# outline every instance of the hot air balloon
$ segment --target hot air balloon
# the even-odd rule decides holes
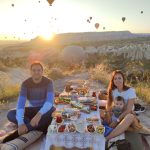
[[[126,19],[126,17],[122,17],[122,18],[123,23]]]
[[[141,11],[141,14],[143,14],[143,11]]]
[[[99,23],[95,23],[95,28],[98,29],[99,27]]]
[[[11,4],[12,7],[14,7],[14,4]]]
[[[87,19],[87,22],[90,23],[90,21],[91,20]]]
[[[47,0],[47,1],[50,5],[51,6],[52,6],[52,2],[53,4],[54,0]]]
[[[39,3],[41,2],[39,1],[38,1]]]
[[[92,20],[92,17],[90,17],[90,20]]]

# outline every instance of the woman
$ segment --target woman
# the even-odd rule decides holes
[[[125,131],[131,126],[134,126],[134,130],[135,129],[141,133],[148,134],[150,134],[150,130],[142,126],[137,119],[132,113],[133,105],[134,107],[134,102],[136,98],[136,94],[134,89],[126,85],[125,84],[125,79],[123,73],[119,70],[117,70],[112,73],[112,77],[109,84],[108,91],[108,99],[106,107],[107,111],[111,111],[111,106],[113,101],[116,97],[121,96],[124,98],[126,106],[124,111],[119,117],[117,120],[117,121],[112,122],[112,126],[116,126],[116,127],[106,138],[106,140],[108,140],[121,134]],[[111,119],[110,116],[108,120]]]

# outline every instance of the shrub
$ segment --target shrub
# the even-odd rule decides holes
[[[53,68],[49,69],[46,69],[46,73],[48,77],[54,80],[61,78],[63,78],[64,77],[63,72],[60,68]]]
[[[19,85],[14,85],[5,87],[2,88],[1,86],[0,91],[0,101],[1,103],[5,103],[12,99],[17,97],[19,93]]]
[[[137,84],[136,88],[135,88],[138,96],[142,99],[149,103],[150,103],[150,91],[149,93],[150,89],[150,86],[148,84],[144,83],[142,84]]]
[[[7,69],[7,68],[0,60],[0,71],[6,71]]]
[[[104,85],[108,85],[110,76],[111,75],[107,73],[109,72],[105,71],[106,70],[106,66],[102,64],[97,65],[94,69],[91,68],[89,72],[90,72],[91,78],[95,80],[100,80]]]

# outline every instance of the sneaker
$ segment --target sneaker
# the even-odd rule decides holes
[[[134,110],[136,114],[138,114],[144,112],[145,112],[145,107],[144,107],[139,104],[134,104],[134,108],[135,106]]]

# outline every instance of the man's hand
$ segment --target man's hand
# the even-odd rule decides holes
[[[32,119],[30,123],[32,127],[34,127],[38,126],[38,124],[41,118],[42,114],[38,112]]]
[[[109,127],[114,128],[118,125],[118,122],[116,121],[114,121],[110,123],[109,126]]]
[[[28,132],[28,129],[26,125],[24,124],[20,125],[19,124],[18,130],[18,134],[21,135],[22,135]]]

